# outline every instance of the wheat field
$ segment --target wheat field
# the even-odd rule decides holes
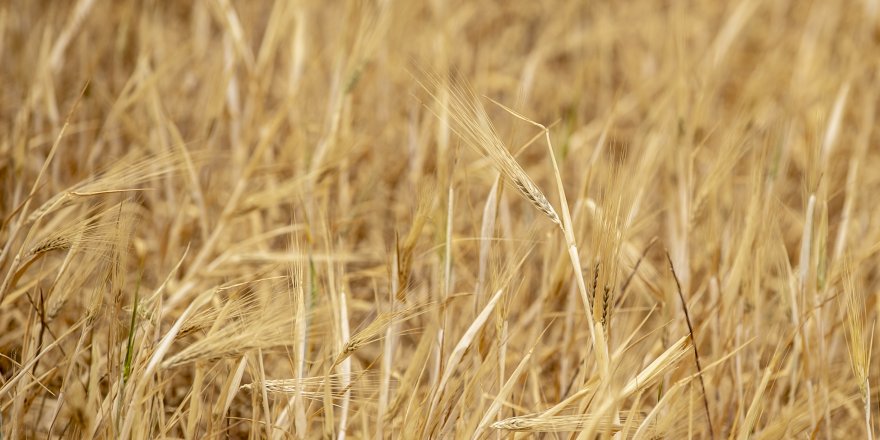
[[[877,0],[487,1],[8,0],[0,9],[0,438],[221,439],[521,439],[818,439],[872,438],[878,428],[880,369],[872,348],[880,309],[880,118],[880,4]]]

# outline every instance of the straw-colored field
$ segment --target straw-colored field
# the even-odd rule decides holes
[[[873,438],[880,416],[878,355],[871,350],[880,308],[880,5],[877,0],[489,1],[10,0],[0,3],[0,430],[3,439],[82,438],[590,439]]]

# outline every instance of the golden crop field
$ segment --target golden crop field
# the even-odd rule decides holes
[[[873,348],[880,306],[880,1],[714,0],[545,1],[259,0],[6,0],[0,11],[0,439],[384,439],[833,439],[874,437],[880,414],[880,368]]]

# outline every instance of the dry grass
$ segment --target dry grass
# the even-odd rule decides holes
[[[876,106],[880,103],[880,5],[877,0],[845,1],[536,2],[246,1],[13,1],[0,4],[0,275],[0,436],[5,439],[44,438],[393,438],[872,438],[878,427],[878,350],[873,349],[880,307],[880,136]]]

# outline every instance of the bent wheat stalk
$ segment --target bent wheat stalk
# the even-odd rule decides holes
[[[562,230],[566,241],[568,252],[588,321],[591,340],[599,364],[601,377],[608,377],[611,371],[607,345],[603,329],[594,322],[592,308],[581,268],[580,257],[557,163],[554,155],[547,127],[531,120],[496,102],[500,106],[519,119],[541,128],[544,133],[551,156],[562,206],[561,218],[546,197],[510,153],[500,139],[485,110],[469,87],[460,82],[449,87],[445,109],[451,116],[452,130],[470,147],[482,155],[489,158],[493,164],[521,195]],[[436,74],[425,73],[431,86],[442,91],[445,83]],[[419,81],[420,85],[433,97],[439,106],[445,102],[438,98],[440,91],[435,92]]]

